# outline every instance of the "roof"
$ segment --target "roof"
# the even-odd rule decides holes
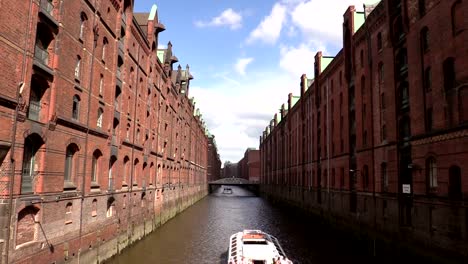
[[[158,49],[157,52],[157,56],[160,62],[163,63],[164,63],[164,59],[166,51],[167,50]]]
[[[292,96],[292,98],[291,107],[292,107],[300,100],[300,96]]]
[[[145,36],[147,36],[148,28],[148,20],[150,13],[134,13],[133,16],[137,22],[137,23],[140,27]]]
[[[363,12],[354,12],[354,33],[358,31],[360,27],[364,24],[365,20],[365,13]]]
[[[322,56],[321,59],[321,72],[325,71],[325,70],[333,60],[334,58],[335,57],[327,56]]]

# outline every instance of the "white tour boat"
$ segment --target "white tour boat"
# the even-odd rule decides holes
[[[277,239],[273,236],[259,230],[244,230],[243,232],[239,232],[234,234],[230,237],[228,255],[228,264],[293,264],[286,256]]]

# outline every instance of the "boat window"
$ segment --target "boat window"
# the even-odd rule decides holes
[[[264,241],[244,241],[244,244],[253,244],[260,245],[258,244],[263,245],[267,245],[267,241],[263,240]]]

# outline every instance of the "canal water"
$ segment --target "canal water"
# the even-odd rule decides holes
[[[156,230],[148,236],[109,261],[116,264],[159,263],[163,264],[196,263],[218,264],[227,262],[228,239],[233,233],[247,229],[260,229],[277,237],[289,258],[295,263],[336,263],[340,262],[353,263],[393,263],[409,259],[403,256],[392,255],[380,257],[372,257],[374,251],[372,242],[357,241],[346,235],[333,230],[323,224],[299,211],[276,205],[245,190],[238,187],[232,187],[232,194],[223,193],[223,187],[195,204]],[[418,261],[417,257],[411,257],[411,261]]]

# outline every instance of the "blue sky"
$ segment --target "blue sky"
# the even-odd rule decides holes
[[[301,73],[305,73],[309,78],[313,78],[313,63],[316,52],[321,51],[325,55],[334,55],[340,50],[342,42],[341,33],[342,16],[349,5],[355,5],[357,10],[362,10],[364,0],[238,0],[203,0],[199,1],[187,0],[135,0],[134,12],[149,12],[153,4],[157,4],[159,19],[166,26],[166,30],[160,34],[159,45],[163,48],[170,40],[173,45],[173,50],[183,68],[188,63],[195,78],[191,83],[189,96],[193,96],[211,133],[214,134],[222,161],[236,162],[242,158],[245,151],[248,147],[258,148],[260,135],[282,103],[286,102],[288,93],[298,94]],[[370,3],[377,0],[365,0]]]

